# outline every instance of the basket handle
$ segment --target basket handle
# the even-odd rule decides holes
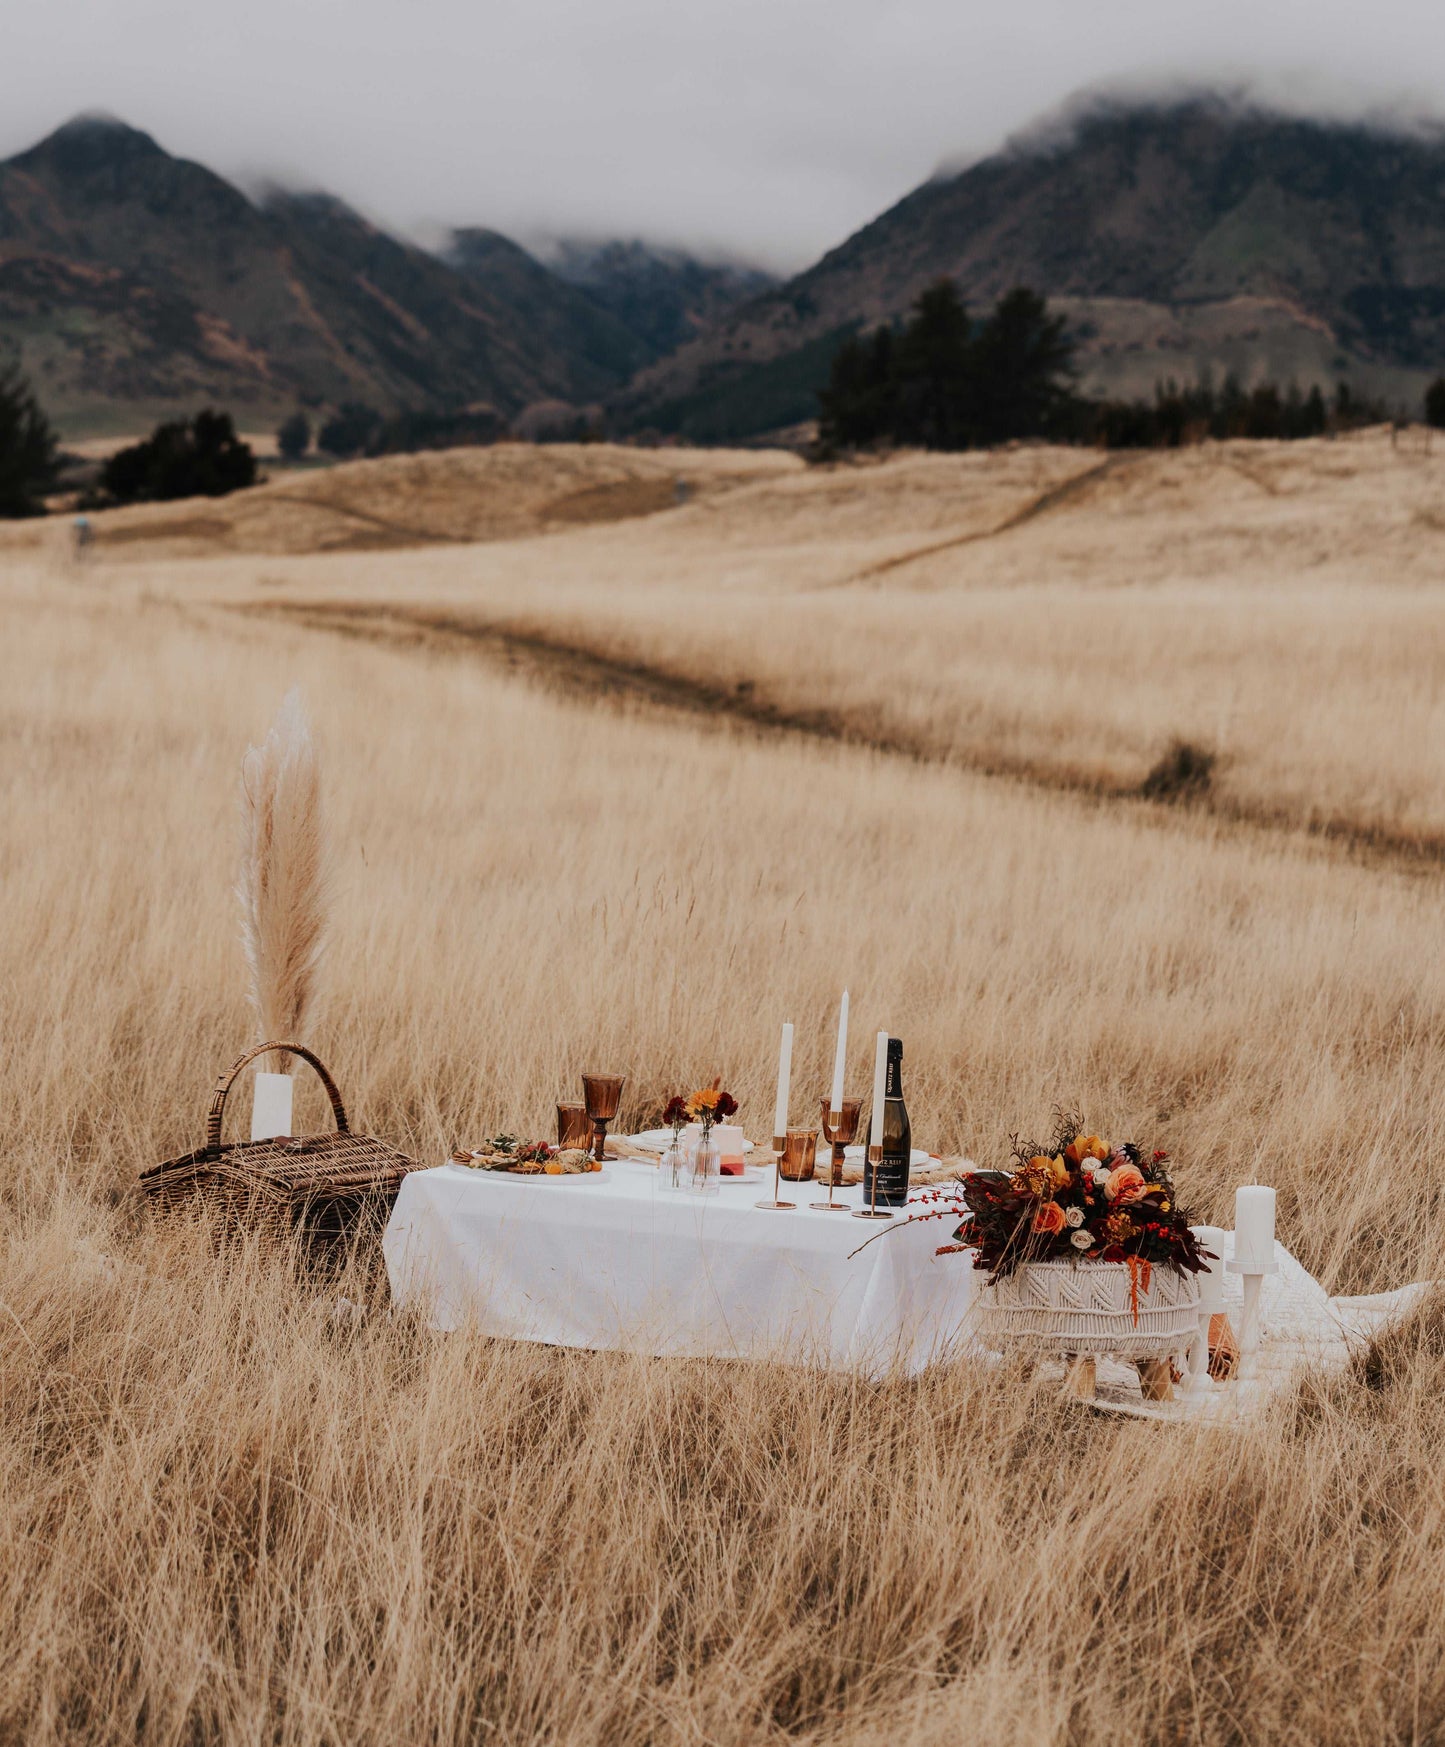
[[[227,1097],[236,1078],[247,1065],[257,1058],[271,1052],[285,1052],[300,1057],[312,1067],[321,1080],[329,1098],[335,1118],[337,1133],[349,1133],[348,1120],[338,1088],[328,1071],[317,1056],[305,1047],[292,1042],[272,1041],[260,1044],[247,1051],[228,1069],[219,1076],[208,1113],[205,1152],[213,1155],[220,1151],[223,1119]]]

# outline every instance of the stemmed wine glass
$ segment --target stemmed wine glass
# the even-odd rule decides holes
[[[831,1119],[828,1098],[822,1099],[822,1132],[832,1150],[827,1170],[828,1200],[811,1202],[810,1209],[820,1211],[850,1211],[846,1204],[837,1202],[833,1198],[834,1187],[842,1183],[846,1147],[855,1140],[858,1129],[862,1103],[860,1099],[844,1098],[836,1125]]]
[[[591,1120],[594,1130],[593,1157],[599,1163],[603,1161],[607,1128],[617,1113],[625,1077],[583,1074],[583,1083],[586,1115]]]

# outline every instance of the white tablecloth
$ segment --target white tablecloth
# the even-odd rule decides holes
[[[935,1256],[936,1246],[951,1241],[954,1221],[905,1226],[901,1214],[889,1225],[809,1210],[808,1203],[827,1194],[819,1183],[783,1184],[783,1198],[799,1203],[794,1212],[764,1211],[754,1203],[773,1194],[772,1170],[732,1181],[706,1198],[672,1190],[664,1172],[651,1165],[609,1160],[601,1177],[510,1178],[454,1166],[407,1174],[385,1235],[384,1249],[394,1302],[422,1309],[441,1330],[471,1324],[487,1334],[577,1347],[634,1350],[658,1355],[784,1358],[879,1373],[896,1364],[914,1372],[967,1344],[966,1317],[980,1278],[968,1255]],[[857,1208],[860,1190],[836,1189],[835,1198]]]
[[[600,1178],[513,1179],[447,1166],[406,1176],[383,1241],[393,1297],[447,1331],[469,1323],[489,1335],[674,1356],[778,1357],[880,1374],[895,1364],[915,1372],[973,1346],[969,1312],[982,1277],[967,1254],[934,1255],[952,1239],[950,1219],[907,1226],[812,1212],[807,1204],[826,1195],[819,1183],[782,1185],[795,1212],[762,1211],[754,1203],[772,1195],[772,1172],[724,1184],[715,1196],[697,1197],[672,1190],[657,1166],[610,1160]],[[1138,1409],[1156,1418],[1232,1412],[1288,1387],[1303,1366],[1340,1369],[1370,1336],[1401,1317],[1431,1288],[1419,1284],[1371,1300],[1333,1300],[1281,1244],[1275,1250],[1278,1272],[1263,1281],[1260,1360],[1253,1382],[1190,1396],[1166,1407],[1138,1406],[1138,1381],[1130,1367],[1113,1379]],[[1225,1275],[1225,1308],[1238,1325],[1240,1277]],[[861,1204],[859,1188],[834,1191],[851,1208]],[[1232,1254],[1233,1234],[1225,1234],[1224,1255]]]

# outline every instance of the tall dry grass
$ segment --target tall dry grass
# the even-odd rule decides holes
[[[0,981],[5,1013],[0,1328],[0,1737],[28,1741],[1151,1741],[1426,1741],[1445,1732],[1443,1323],[1427,1309],[1351,1378],[1311,1381],[1246,1432],[1174,1431],[1076,1416],[1021,1376],[968,1367],[877,1385],[779,1368],[638,1361],[440,1337],[383,1315],[366,1272],[326,1288],[255,1252],[219,1260],[200,1232],[152,1223],[133,1201],[135,1171],[198,1140],[210,1081],[249,1035],[231,892],[235,762],[292,682],[304,685],[326,754],[338,877],[331,998],[315,1041],[362,1123],[426,1158],[495,1126],[542,1130],[552,1103],[593,1060],[628,1069],[625,1121],[652,1119],[666,1090],[717,1070],[766,1121],[777,1019],[798,1020],[797,1084],[823,1083],[832,1005],[846,975],[862,1035],[886,1021],[907,1038],[910,1106],[919,1137],[993,1161],[1059,1097],[1170,1148],[1201,1215],[1226,1215],[1233,1184],[1256,1168],[1281,1187],[1281,1234],[1334,1291],[1367,1291],[1441,1273],[1445,1188],[1431,1162],[1445,1115],[1445,977],[1437,951],[1441,887],[1292,837],[1034,792],[931,765],[619,712],[538,692],[482,663],[372,647],[201,607],[240,581],[235,563],[61,583],[11,562],[0,576],[8,636],[0,644]],[[476,553],[391,561],[396,594],[411,596]],[[381,588],[319,559],[288,561],[292,587]],[[338,1292],[373,1304],[359,1326],[331,1317]]]
[[[753,706],[821,713],[851,732],[1050,782],[1136,787],[1177,736],[1216,752],[1215,799],[1226,812],[1445,851],[1445,672],[1436,628],[1445,456],[1373,431],[1335,442],[1210,445],[1180,452],[1104,458],[1076,450],[897,458],[880,465],[807,470],[757,457],[714,456],[683,508],[568,533],[546,507],[611,489],[642,462],[685,478],[695,461],[582,450],[525,472],[508,449],[469,458],[462,480],[443,468],[428,492],[425,459],[370,464],[354,481],[326,475],[315,488],[363,505],[375,489],[388,516],[401,519],[408,486],[416,520],[442,533],[467,525],[494,531],[485,544],[423,544],[410,553],[325,555],[329,535],[292,523],[285,493],[234,511],[237,530],[193,547],[227,554],[249,525],[276,537],[270,553],[143,569],[172,542],[99,549],[105,587],[153,586],[189,599],[228,595],[253,607],[307,601],[444,610],[691,681],[749,687]],[[136,530],[175,510],[152,505],[134,515]]]

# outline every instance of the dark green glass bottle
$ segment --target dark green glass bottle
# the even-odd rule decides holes
[[[865,1159],[863,1189],[864,1206],[899,1207],[907,1202],[911,1156],[911,1128],[901,1087],[902,1041],[891,1036],[888,1041],[882,1141],[882,1159],[876,1170],[876,1203],[874,1179],[875,1169],[870,1160]]]

